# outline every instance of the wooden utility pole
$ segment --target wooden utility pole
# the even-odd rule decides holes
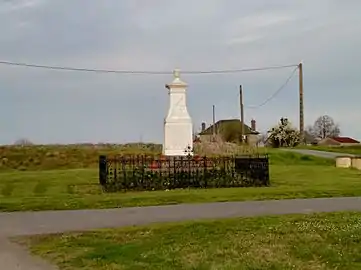
[[[244,111],[243,98],[243,94],[242,85],[240,85],[240,90],[239,88],[240,94],[240,106],[241,122],[241,141],[243,144],[243,138],[245,133],[244,128]]]
[[[213,129],[212,127],[213,133],[213,138],[214,140],[216,136],[216,132],[215,119],[215,105],[213,105],[212,108],[213,123]]]
[[[299,129],[301,137],[301,142],[304,143],[304,105],[303,86],[303,67],[302,62],[298,65],[299,73]]]

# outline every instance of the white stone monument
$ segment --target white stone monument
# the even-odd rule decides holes
[[[168,114],[164,122],[164,131],[163,154],[167,156],[184,156],[190,154],[186,152],[187,148],[193,149],[193,130],[192,120],[188,112],[186,102],[186,96],[187,84],[180,79],[180,70],[174,70],[173,75],[174,75],[174,79],[172,83],[165,85],[168,90],[169,98],[169,107]]]

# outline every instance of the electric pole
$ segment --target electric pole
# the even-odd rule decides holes
[[[299,73],[299,127],[301,138],[301,143],[304,143],[304,107],[303,84],[303,67],[302,62],[298,65]]]
[[[213,124],[213,130],[212,128],[213,132],[213,138],[215,141],[216,133],[215,118],[215,105],[213,105],[212,108]]]
[[[241,84],[239,89],[240,93],[240,105],[241,121],[241,141],[243,144],[243,139],[245,131],[244,130],[244,112],[243,99],[243,95],[242,86]]]

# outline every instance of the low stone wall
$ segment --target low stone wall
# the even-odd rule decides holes
[[[352,163],[351,161],[351,157],[349,156],[338,156],[340,157],[336,157],[336,167],[339,168],[350,168]]]
[[[361,156],[357,156],[359,157],[352,157],[351,160],[351,167],[355,169],[361,170]]]
[[[356,169],[361,170],[361,156],[338,156],[340,157],[336,157],[336,167],[339,168],[352,168]]]

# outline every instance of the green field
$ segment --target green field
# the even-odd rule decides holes
[[[138,154],[159,154],[161,151],[161,145],[151,144],[139,144],[117,145],[112,145],[45,145],[23,146],[0,146],[0,172],[9,171],[22,171],[45,170],[71,169],[90,168],[96,168],[98,164],[99,155]]]
[[[15,146],[0,146],[0,172],[59,170],[93,168],[97,168],[98,164],[99,155],[105,155],[112,156],[122,154],[141,155],[159,155],[161,152],[161,145],[153,144],[131,144],[127,145],[58,145]],[[280,150],[264,148],[243,148],[234,149],[245,152],[250,152],[267,153],[271,155],[273,164],[296,164],[302,161],[314,161],[318,164],[332,164],[333,161],[325,161],[312,157],[287,154]],[[233,154],[239,154],[235,150]],[[203,155],[206,153],[199,153],[198,154]]]
[[[291,269],[302,270],[325,269],[357,270],[361,269],[361,213],[346,213],[341,213],[306,215],[230,219],[218,221],[192,222],[120,229],[112,229],[81,233],[73,233],[61,235],[37,236],[17,241],[30,247],[32,252],[45,258],[59,266],[61,270],[71,270],[83,269],[102,270],[173,269],[228,269],[259,270],[264,269],[287,270]]]
[[[253,188],[207,189],[209,190],[193,189],[166,191],[138,192],[116,193],[104,193],[98,184],[98,171],[96,165],[81,169],[16,171],[12,170],[0,172],[0,211],[51,210],[97,208],[108,208],[188,203],[276,199],[344,196],[361,196],[360,171],[339,169],[334,168],[333,161],[329,160],[280,151],[272,150],[270,154],[270,167],[271,187]]]

